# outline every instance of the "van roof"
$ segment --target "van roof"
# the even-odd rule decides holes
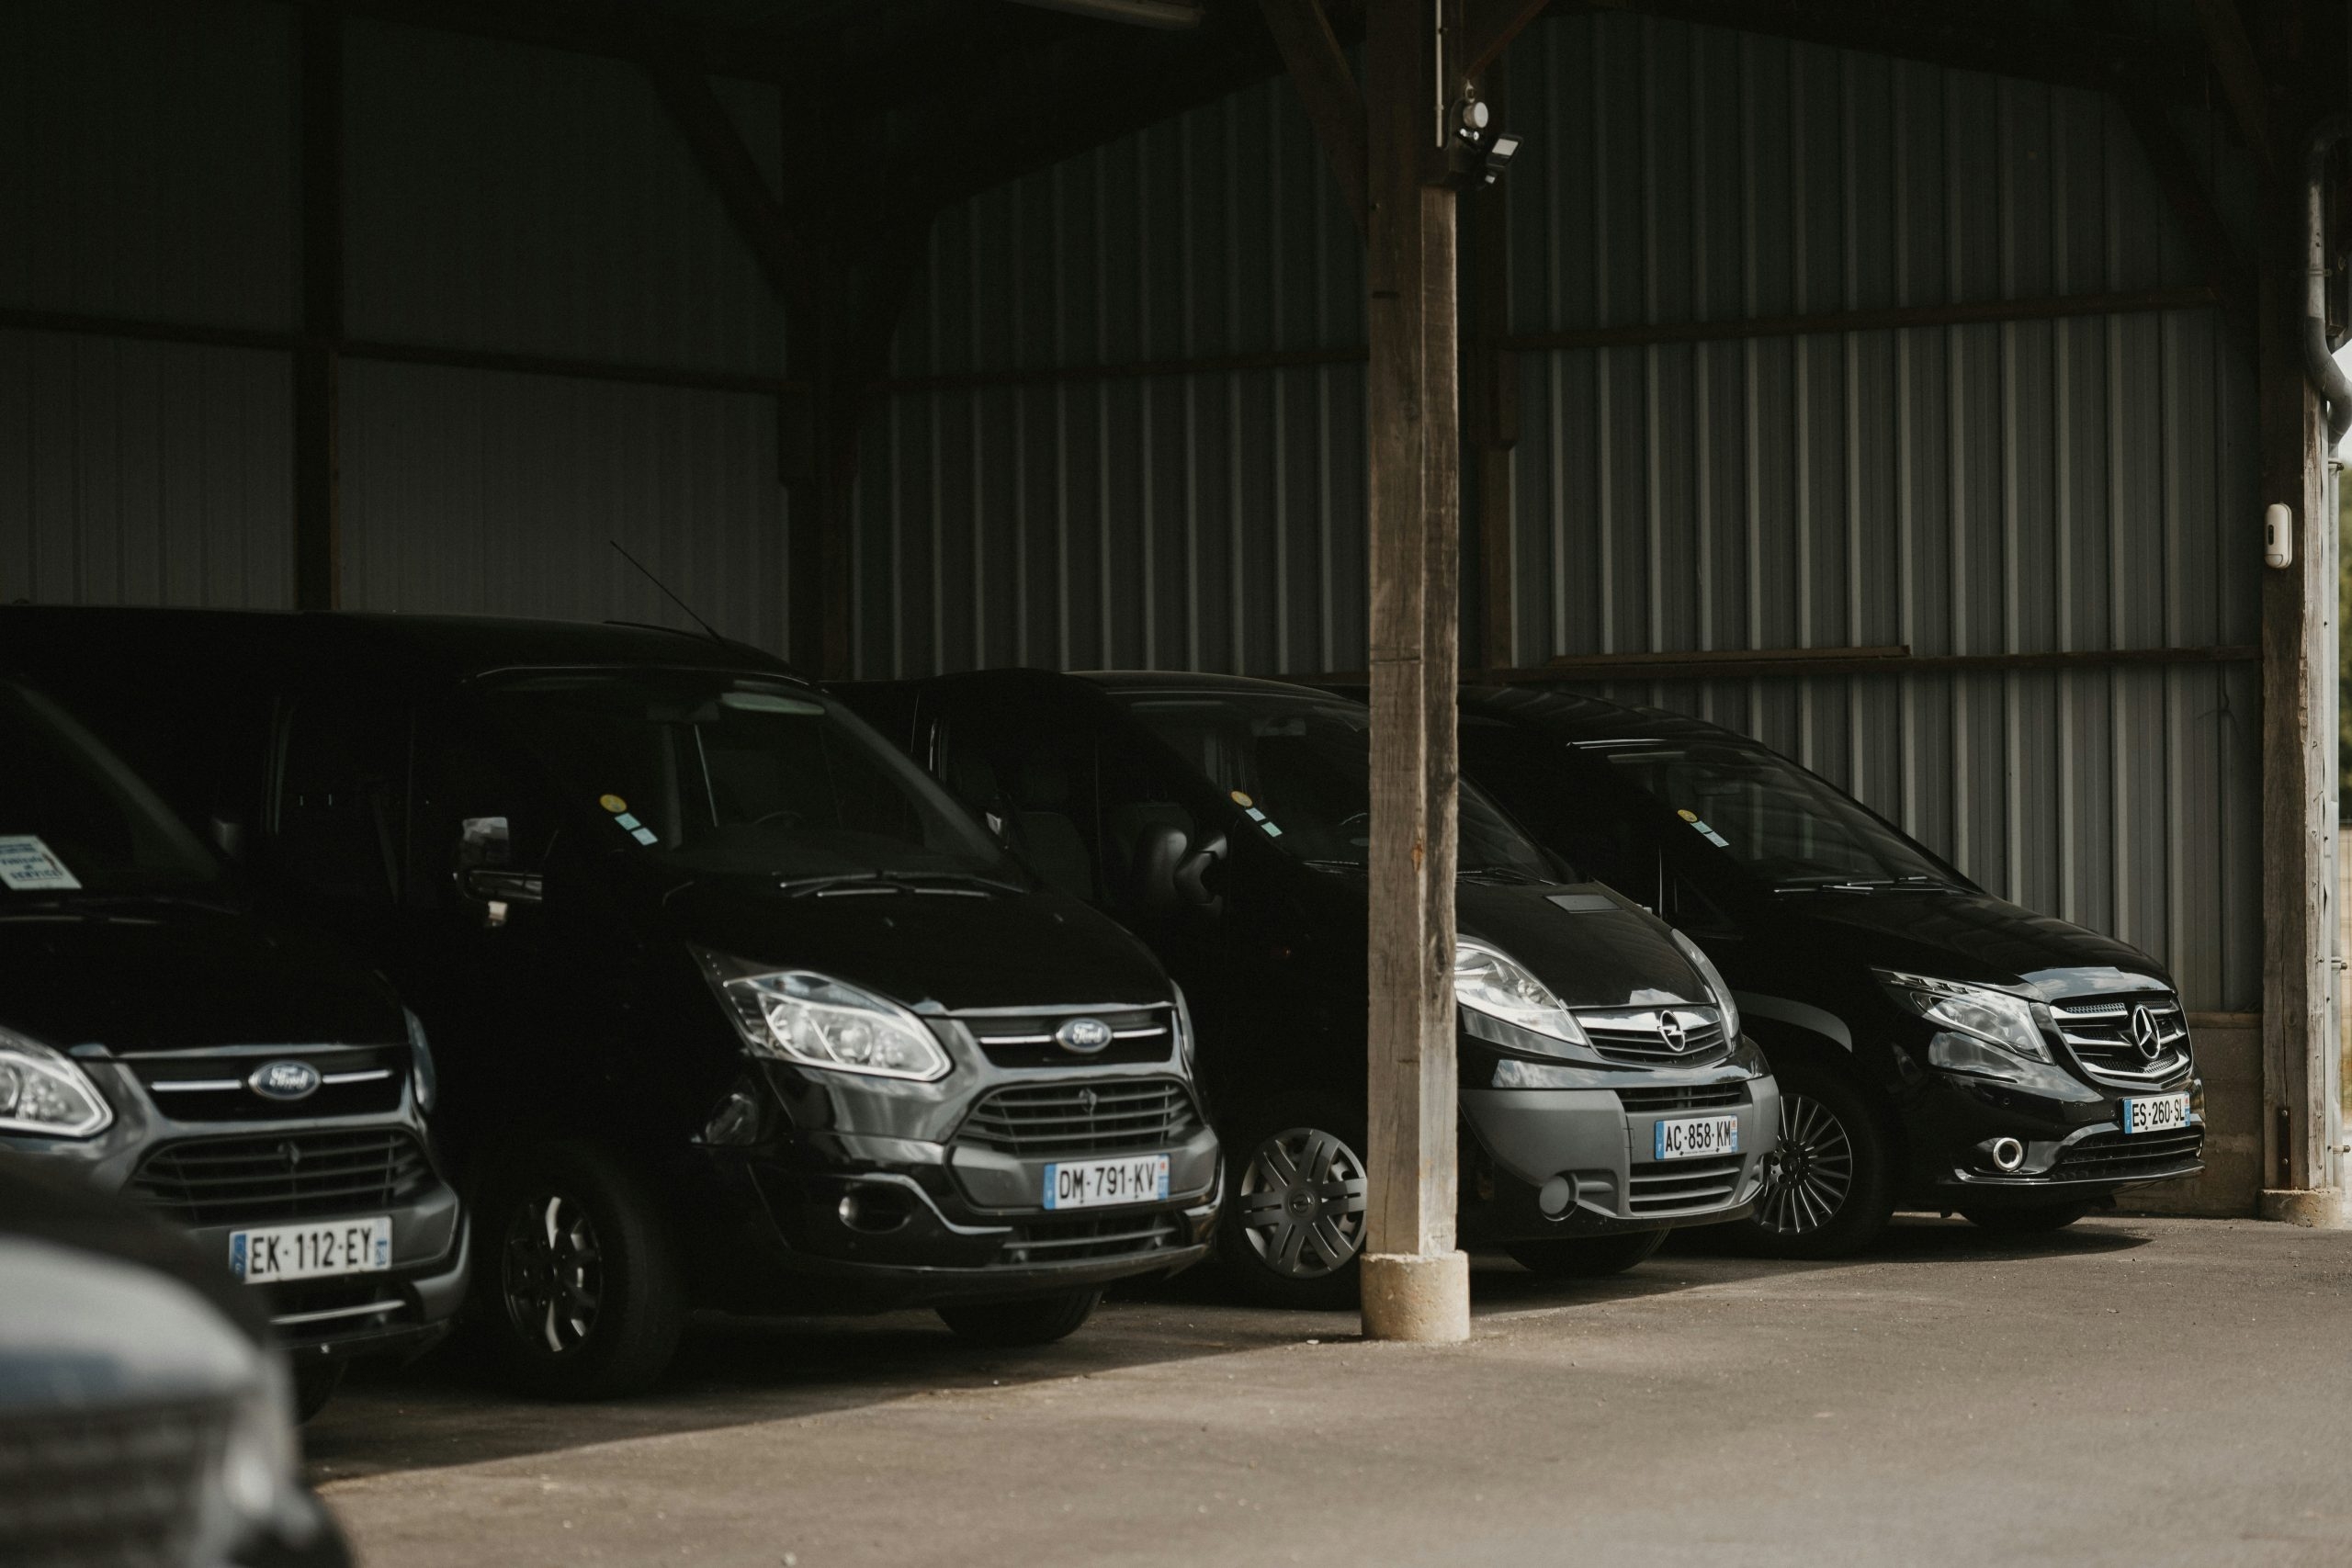
[[[399,660],[434,674],[458,679],[506,668],[565,665],[693,665],[748,668],[791,677],[786,662],[746,644],[716,641],[701,634],[656,626],[507,617],[78,606],[0,606],[0,665],[10,661],[6,654],[84,637],[102,638],[111,653],[169,658],[198,647],[253,658],[277,654]]]
[[[1536,684],[1515,684],[1509,686],[1464,686],[1459,696],[1462,712],[1482,717],[1503,720],[1539,729],[1572,742],[1705,739],[1755,745],[1748,738],[1718,725],[1659,708],[1630,705]]]

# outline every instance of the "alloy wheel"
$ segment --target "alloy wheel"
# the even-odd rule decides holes
[[[575,1351],[594,1335],[600,1312],[604,1283],[601,1243],[594,1224],[584,1206],[560,1193],[539,1193],[518,1203],[508,1227],[503,1247],[503,1289],[508,1316],[517,1332],[537,1348],[555,1357]]]
[[[1784,1235],[1804,1235],[1821,1229],[1837,1216],[1854,1189],[1855,1157],[1850,1134],[1838,1115],[1821,1101],[1801,1093],[1784,1091],[1780,1100],[1780,1146],[1756,1214],[1766,1227]]]
[[[1277,1275],[1297,1280],[1319,1279],[1334,1273],[1352,1259],[1364,1243],[1367,1175],[1363,1160],[1340,1137],[1320,1129],[1301,1127],[1276,1133],[1259,1145],[1243,1177],[1238,1196],[1238,1224],[1260,1260]]]

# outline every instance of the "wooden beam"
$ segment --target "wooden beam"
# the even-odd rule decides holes
[[[1510,178],[1469,192],[1466,233],[1470,251],[1464,298],[1473,345],[1464,364],[1472,380],[1465,401],[1467,433],[1476,506],[1475,536],[1479,623],[1476,657],[1483,668],[1503,667],[1516,662],[1515,479],[1513,451],[1518,438],[1518,376],[1516,353],[1501,344],[1509,330],[1510,310]],[[1498,72],[1484,92],[1498,125],[1508,125],[1509,94],[1504,75]]]
[[[1475,80],[1486,76],[1512,41],[1545,10],[1551,0],[1468,0],[1466,23],[1468,41],[1463,73]],[[1491,90],[1487,94],[1491,103],[1493,96]]]
[[[303,339],[294,354],[292,369],[293,538],[293,601],[299,610],[331,610],[341,604],[339,425],[340,356],[336,350],[344,316],[344,249],[343,24],[339,11],[312,7],[300,13],[298,35],[298,166]]]
[[[815,301],[818,258],[764,176],[698,64],[673,51],[655,49],[639,62],[693,158],[718,197],[722,207],[777,299],[791,308],[810,309]]]
[[[2328,1134],[2327,1059],[2339,1048],[2331,1034],[2333,889],[2325,885],[2334,852],[2336,742],[2321,712],[2324,667],[2337,656],[2333,616],[2337,586],[2329,570],[2335,520],[2326,514],[2325,443],[2322,404],[2305,377],[2297,333],[2305,285],[2304,227],[2299,202],[2266,202],[2258,305],[2261,504],[2290,510],[2294,558],[2287,568],[2262,570],[2261,904],[2266,1188],[2297,1192],[2328,1186],[2336,1163]],[[2241,549],[2256,549],[2263,520],[2249,514],[2230,533]]]
[[[2267,80],[2236,0],[2195,0],[2195,8],[2215,73],[2219,78],[2239,132],[2265,175],[2274,174],[2279,166],[2273,143],[2272,120]]]
[[[1367,231],[1366,105],[1320,0],[1260,0],[1261,11],[1320,146],[1362,235]]]
[[[2233,330],[2249,347],[2253,344],[2255,278],[2213,202],[2204,180],[2164,104],[2133,84],[2118,86],[2117,98],[2142,147],[2157,185],[2180,224],[2207,285]]]
[[[1460,471],[1454,192],[1435,183],[1432,107],[1459,85],[1443,78],[1430,0],[1371,0],[1367,17],[1370,367],[1367,380],[1371,606],[1371,798],[1369,854],[1368,1232],[1363,1275],[1363,1325],[1368,1337],[1458,1340],[1468,1333],[1467,1261],[1456,1247],[1456,1076],[1453,990]],[[1459,39],[1460,0],[1445,0],[1441,13]]]

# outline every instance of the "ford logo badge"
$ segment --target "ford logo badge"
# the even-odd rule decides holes
[[[1069,1020],[1057,1030],[1054,1038],[1064,1050],[1080,1055],[1092,1055],[1101,1052],[1112,1043],[1113,1032],[1107,1023],[1092,1017],[1080,1017]]]
[[[282,1101],[299,1100],[310,1097],[321,1085],[321,1076],[309,1063],[297,1060],[280,1060],[267,1063],[253,1073],[246,1082],[253,1091],[266,1098]]]

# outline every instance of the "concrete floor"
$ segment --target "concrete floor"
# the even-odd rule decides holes
[[[967,1350],[925,1318],[698,1325],[672,1380],[651,1398],[609,1408],[535,1406],[481,1394],[435,1363],[355,1384],[310,1430],[311,1471],[371,1568],[656,1562],[828,1568],[847,1564],[1419,1563],[2339,1564],[2352,1562],[2352,1235],[2239,1222],[2098,1218],[2053,1237],[2000,1241],[1956,1222],[1907,1218],[1867,1258],[1836,1265],[1770,1266],[1685,1245],[1603,1286],[1548,1285],[1498,1261],[1476,1275],[1476,1337],[1461,1348],[1360,1343],[1352,1318],[1245,1311],[1192,1288],[1113,1303],[1067,1346],[1017,1355]]]

